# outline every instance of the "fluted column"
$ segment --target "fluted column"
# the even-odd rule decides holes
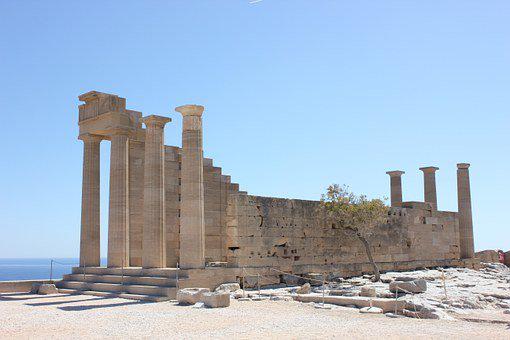
[[[79,137],[84,143],[83,166],[82,195],[80,247],[80,266],[100,266],[100,143],[102,139],[99,135],[84,134]]]
[[[143,233],[142,266],[145,268],[151,268],[166,267],[165,217],[165,198],[164,175],[164,125],[172,119],[154,115],[142,118],[146,126],[145,143],[144,184],[144,218]]]
[[[129,266],[129,258],[128,205],[128,132],[124,130],[113,131],[111,138],[110,173],[109,221],[108,238],[108,267],[114,267]]]
[[[435,172],[440,168],[431,166],[429,167],[424,167],[420,168],[424,175],[424,202],[432,203],[433,209],[437,209],[437,200],[436,185],[436,181]]]
[[[460,250],[460,254],[461,258],[472,258],[474,255],[474,249],[473,230],[472,213],[470,187],[469,170],[470,164],[464,163],[459,163],[457,166],[457,182],[458,202],[459,224]]]
[[[181,113],[183,117],[182,150],[181,181],[180,253],[180,266],[185,269],[198,268],[205,268],[205,235],[204,202],[203,166],[202,131],[202,114],[204,110],[204,106],[194,105],[185,105],[176,108],[175,110]]]
[[[390,177],[391,205],[392,207],[397,206],[399,206],[402,202],[402,187],[401,176],[406,172],[397,170],[395,171],[390,171],[386,172]]]

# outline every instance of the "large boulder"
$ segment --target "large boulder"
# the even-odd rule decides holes
[[[426,291],[427,289],[427,284],[425,280],[421,279],[415,279],[417,280],[409,281],[394,281],[389,284],[389,290],[394,293],[398,292],[407,293],[421,293]]]
[[[30,293],[35,294],[37,294],[39,290],[39,288],[41,285],[41,283],[33,283],[31,287]]]
[[[311,287],[310,283],[306,282],[308,283],[306,283],[296,290],[296,293],[299,294],[307,294],[311,293]]]
[[[56,288],[55,284],[41,284],[38,289],[38,294],[43,295],[53,294],[57,294],[58,292],[57,288]]]
[[[230,294],[226,292],[212,292],[206,293],[208,292],[204,293],[203,293],[201,302],[202,301],[205,305],[206,307],[213,308],[227,307],[230,306]]]
[[[229,293],[234,292],[241,289],[239,283],[225,283],[220,285],[215,289],[215,292],[224,292]]]
[[[193,305],[198,302],[202,300],[203,294],[211,291],[207,288],[183,288],[185,289],[180,289],[177,293],[177,299],[179,304],[186,305]]]
[[[374,287],[368,286],[363,286],[362,288],[361,286],[360,296],[369,297],[376,297],[376,290]]]

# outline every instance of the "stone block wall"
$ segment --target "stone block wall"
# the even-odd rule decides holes
[[[227,259],[231,267],[276,267],[282,270],[302,273],[333,269],[345,265],[367,265],[367,258],[363,247],[358,239],[347,234],[333,223],[327,223],[317,208],[319,203],[315,201],[296,200],[255,196],[240,193],[229,196],[227,218],[228,250]],[[373,235],[369,240],[375,260],[381,264],[415,261],[430,261],[459,259],[458,217],[456,213],[431,210],[411,206],[404,208],[391,208],[390,223],[375,228]]]

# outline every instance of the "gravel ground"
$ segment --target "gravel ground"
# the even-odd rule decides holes
[[[373,315],[361,314],[355,309],[334,306],[329,310],[314,308],[313,304],[307,304],[291,301],[239,301],[232,299],[231,307],[216,309],[198,309],[187,306],[178,306],[171,302],[155,303],[145,303],[115,298],[103,298],[90,296],[64,295],[43,296],[26,294],[0,294],[0,338],[138,338],[142,337],[163,338],[315,338],[336,338],[340,337],[359,338],[373,337],[404,338],[429,337],[440,338],[510,338],[510,326],[505,324],[481,323],[462,321],[434,320],[423,320],[408,318],[391,319],[383,315]]]

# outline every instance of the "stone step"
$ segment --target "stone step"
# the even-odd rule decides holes
[[[93,291],[91,290],[85,291],[74,289],[58,288],[59,293],[66,294],[88,295],[109,298],[121,298],[133,300],[143,301],[160,302],[172,300],[172,298],[168,296],[159,296],[138,294],[120,293],[113,293],[98,291]]]
[[[132,276],[155,277],[160,277],[173,278],[185,276],[185,272],[183,272],[177,268],[148,268],[134,267],[118,268],[96,267],[72,267],[72,274],[83,274],[85,270],[85,274],[104,275],[117,275]]]
[[[61,281],[57,284],[59,288],[75,289],[85,291],[95,291],[115,293],[122,293],[146,295],[163,296],[175,298],[177,289],[174,287],[165,287],[145,285],[120,284],[116,283],[87,282],[78,281]]]
[[[166,287],[176,287],[176,278],[160,277],[130,276],[113,275],[79,274],[69,274],[63,276],[63,280],[68,281],[92,282],[101,283],[119,283],[140,285],[144,285]]]

